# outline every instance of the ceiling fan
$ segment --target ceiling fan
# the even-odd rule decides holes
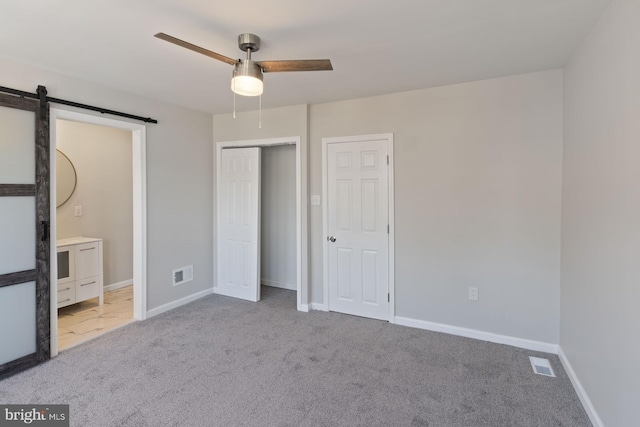
[[[234,93],[245,96],[254,96],[261,95],[263,91],[263,73],[271,72],[314,71],[333,70],[330,59],[286,60],[258,61],[252,60],[251,55],[260,49],[260,38],[256,35],[248,33],[238,35],[238,47],[246,53],[246,58],[236,60],[163,33],[156,33],[155,37],[229,64],[234,66],[231,88]]]

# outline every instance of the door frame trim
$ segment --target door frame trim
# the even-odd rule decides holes
[[[215,179],[214,209],[213,240],[214,244],[213,275],[214,280],[213,292],[218,294],[217,271],[217,264],[218,252],[217,243],[218,215],[217,196],[219,192],[220,181],[218,176],[221,169],[221,150],[225,148],[265,147],[283,145],[295,145],[296,150],[296,257],[297,271],[296,275],[297,311],[309,312],[309,305],[310,293],[308,275],[308,225],[307,152],[306,144],[302,144],[300,136],[289,137],[219,142],[215,143],[216,171],[213,178]]]
[[[382,134],[378,134],[322,138],[322,210],[323,232],[322,236],[323,252],[323,293],[324,303],[316,306],[323,311],[329,311],[329,286],[328,282],[329,276],[328,255],[329,247],[325,236],[328,236],[328,206],[327,202],[328,190],[328,164],[327,153],[329,144],[377,141],[387,141],[388,147],[389,162],[388,175],[388,210],[389,232],[388,262],[389,322],[395,324],[395,225],[394,212],[395,208],[394,179],[394,137],[393,133],[386,133]]]
[[[146,162],[146,126],[121,120],[113,119],[61,109],[52,108],[50,116],[50,161],[51,197],[50,201],[51,219],[51,253],[56,253],[56,200],[56,176],[55,151],[57,147],[57,141],[56,136],[58,119],[67,120],[115,128],[131,131],[132,135],[132,164],[133,186],[133,250],[134,320],[143,320],[147,319],[147,207]],[[57,356],[58,350],[57,293],[54,288],[57,284],[57,259],[51,258],[51,356]]]

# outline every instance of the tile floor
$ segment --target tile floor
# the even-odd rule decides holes
[[[63,350],[100,335],[133,321],[133,285],[114,290],[105,293],[103,306],[98,305],[98,297],[58,309],[58,335],[59,351]]]

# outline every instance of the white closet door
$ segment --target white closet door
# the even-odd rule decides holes
[[[260,147],[228,149],[221,150],[221,167],[218,173],[218,231],[217,244],[218,286],[216,292],[220,294],[252,301],[260,301],[260,169],[261,165]]]

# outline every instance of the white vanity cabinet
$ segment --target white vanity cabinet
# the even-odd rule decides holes
[[[58,269],[57,292],[57,307],[59,308],[89,299],[99,297],[99,305],[103,305],[103,243],[102,239],[83,237],[57,240],[57,261]]]

